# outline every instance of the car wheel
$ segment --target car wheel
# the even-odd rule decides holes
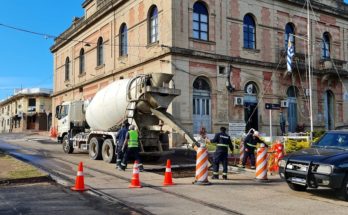
[[[112,139],[105,139],[103,143],[102,150],[102,157],[104,161],[108,163],[112,163],[115,162],[116,159],[114,147]]]
[[[102,156],[101,154],[102,143],[100,138],[99,138],[94,137],[90,139],[89,144],[89,155],[91,159],[96,160],[100,160]]]
[[[68,135],[65,135],[63,138],[62,143],[63,151],[68,154],[69,154],[73,153],[73,149],[74,151],[72,144],[69,142]]]
[[[345,201],[348,201],[348,176],[347,174],[343,182],[341,189],[339,191],[340,197],[339,195],[340,199],[341,199]]]
[[[307,187],[308,186],[295,184],[291,183],[288,183],[288,185],[292,190],[297,191],[306,191]]]

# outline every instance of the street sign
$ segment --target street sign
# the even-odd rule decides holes
[[[265,104],[265,109],[272,110],[280,110],[280,104],[266,103]]]
[[[242,136],[242,135],[245,131],[245,129],[246,123],[242,122],[244,123],[229,123],[229,135],[232,136]]]

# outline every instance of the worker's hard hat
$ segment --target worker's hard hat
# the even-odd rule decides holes
[[[130,125],[129,129],[131,130],[135,130],[135,126],[134,125]]]
[[[258,131],[254,131],[254,134],[252,135],[259,137],[259,132]]]

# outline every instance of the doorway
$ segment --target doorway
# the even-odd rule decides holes
[[[212,132],[211,127],[211,89],[209,84],[205,77],[197,77],[193,84],[193,99],[192,103],[193,129],[193,133],[197,134],[198,133],[199,133],[201,127],[205,127],[207,132],[210,133]]]

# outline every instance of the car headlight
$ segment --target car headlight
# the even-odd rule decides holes
[[[286,164],[286,161],[284,160],[280,160],[278,164],[278,166],[284,168]]]
[[[317,173],[326,174],[331,174],[332,172],[332,166],[328,165],[319,165],[316,170]]]

